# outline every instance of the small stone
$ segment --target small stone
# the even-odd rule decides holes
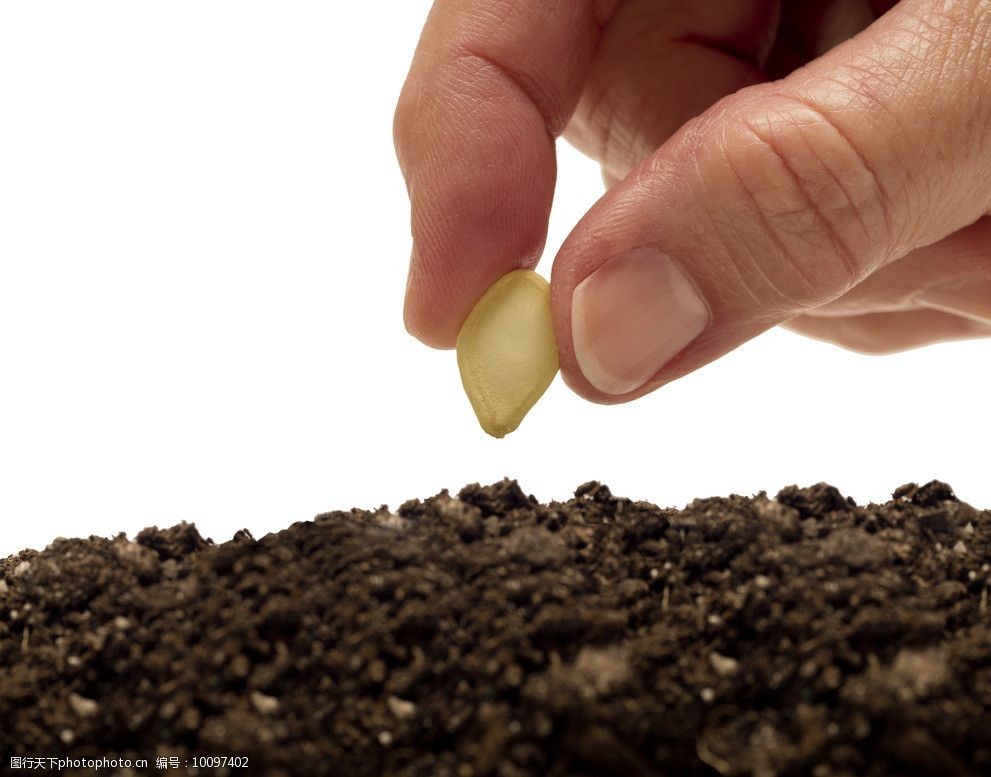
[[[73,743],[75,738],[74,732],[70,729],[62,729],[60,732],[59,737],[63,744],[69,745]]]
[[[196,707],[187,707],[183,712],[179,720],[179,725],[190,731],[194,731],[199,728],[202,720],[202,716]]]
[[[706,687],[701,690],[700,696],[703,701],[707,703],[711,703],[715,698],[715,693],[712,688]]]
[[[244,654],[237,654],[231,661],[229,667],[230,674],[234,677],[240,679],[246,678],[249,674],[251,669],[251,662]]]
[[[394,696],[389,696],[386,700],[386,705],[392,715],[399,719],[407,719],[413,716],[416,710],[416,704],[410,701]]]
[[[23,576],[30,570],[31,566],[30,562],[26,561],[22,561],[14,568],[13,572],[13,576],[18,577]]]
[[[890,546],[876,536],[868,533],[863,529],[848,527],[835,529],[826,537],[819,541],[819,563],[825,562],[840,565],[859,572],[873,570],[883,566],[888,562],[891,552]]]
[[[379,743],[384,747],[387,747],[391,745],[393,741],[393,737],[391,733],[387,731],[383,731],[379,733],[378,738]]]
[[[0,594],[6,593],[10,590],[6,580],[0,579]]]
[[[968,522],[964,528],[963,533],[968,536],[973,535],[975,531],[975,529],[972,522]]]
[[[366,671],[368,679],[373,683],[379,684],[385,681],[388,674],[388,668],[384,661],[380,659],[374,659],[369,665]]]
[[[945,655],[939,649],[915,649],[903,648],[896,656],[890,671],[895,688],[910,690],[913,699],[925,698],[939,691],[950,681],[951,675]]]
[[[959,555],[965,555],[967,552],[967,548],[964,542],[960,539],[952,548],[953,552]]]
[[[279,709],[280,703],[277,698],[267,695],[258,691],[251,692],[251,701],[256,710],[260,713],[268,715],[274,713]]]
[[[82,660],[79,656],[73,655],[67,656],[66,662],[70,667],[77,668],[82,666]]]
[[[830,690],[834,690],[838,689],[843,681],[843,676],[841,670],[834,665],[830,665],[823,670],[821,674],[821,680],[824,687]]]
[[[128,629],[132,625],[129,619],[123,616],[116,616],[114,620],[114,624],[117,629],[123,631]]]
[[[583,678],[582,686],[593,690],[598,695],[607,695],[622,687],[629,680],[630,668],[626,648],[616,645],[601,648],[593,647],[583,647],[576,658],[573,667],[575,672]]]
[[[75,693],[71,693],[68,698],[69,704],[75,713],[82,717],[91,717],[97,714],[99,706],[95,700],[87,698]]]
[[[759,588],[765,590],[769,589],[772,586],[773,582],[770,577],[762,574],[759,574],[754,577],[754,584]]]
[[[709,655],[710,662],[717,674],[723,677],[729,676],[734,674],[738,671],[739,665],[736,659],[722,655],[718,652],[714,652]]]
[[[516,688],[521,686],[525,678],[525,672],[519,664],[513,663],[506,668],[503,674],[503,680],[512,687]]]

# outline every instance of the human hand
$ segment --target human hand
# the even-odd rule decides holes
[[[775,325],[858,350],[881,353],[947,340],[991,335],[991,66],[991,0],[932,0],[745,0],[435,0],[396,111],[394,139],[411,198],[413,245],[404,319],[410,332],[432,347],[451,347],[472,305],[504,272],[535,265],[543,249],[555,181],[555,138],[560,134],[600,163],[609,189],[577,225],[556,256],[551,282],[554,325],[564,379],[580,395],[598,402],[626,402],[698,368]]]

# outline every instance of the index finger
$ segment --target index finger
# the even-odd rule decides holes
[[[562,131],[576,105],[605,13],[617,0],[436,0],[430,13],[397,107],[394,128],[397,153],[411,199],[413,244],[404,316],[408,330],[430,346],[453,347],[459,328],[475,302],[494,281],[512,269],[532,267],[538,261],[544,245],[556,174],[554,139]]]

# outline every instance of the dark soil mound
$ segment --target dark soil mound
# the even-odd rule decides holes
[[[8,757],[145,758],[167,757],[247,756],[250,773],[316,775],[715,775],[975,775],[991,773],[991,515],[960,503],[943,483],[899,488],[890,504],[859,507],[830,486],[785,489],[776,497],[700,499],[681,512],[616,498],[603,485],[587,484],[567,503],[542,505],[509,481],[388,509],[329,513],[256,541],[246,531],[220,546],[203,540],[189,524],[112,539],[58,540],[42,553],[25,552],[0,562],[0,753]]]

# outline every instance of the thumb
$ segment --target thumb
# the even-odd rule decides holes
[[[965,1],[940,3],[906,0],[859,35],[781,81],[750,87],[722,101],[683,128],[601,199],[571,233],[555,260],[551,294],[564,379],[579,393],[595,401],[612,402],[635,398],[720,356],[767,329],[836,298],[881,267],[978,219],[991,208],[991,133],[991,2]]]

